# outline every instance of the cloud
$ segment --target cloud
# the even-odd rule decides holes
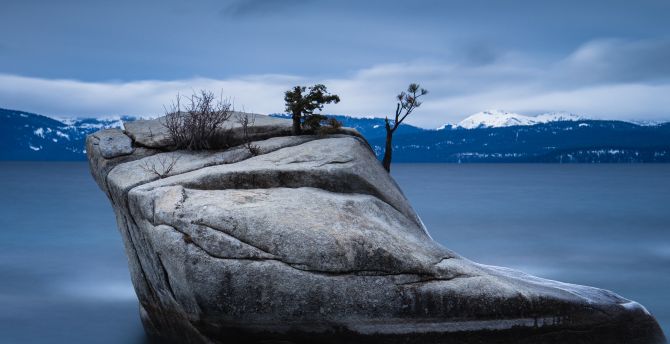
[[[58,116],[99,116],[125,114],[150,116],[163,114],[163,104],[169,104],[177,93],[187,94],[198,89],[210,89],[232,97],[237,108],[260,113],[284,112],[283,91],[295,85],[326,84],[330,91],[341,96],[343,102],[325,107],[325,112],[363,116],[385,116],[395,109],[395,95],[411,82],[418,82],[431,91],[422,105],[407,121],[425,127],[436,127],[447,122],[456,122],[475,112],[496,108],[528,114],[535,114],[547,111],[568,111],[599,118],[646,120],[670,120],[670,73],[666,65],[659,65],[654,54],[666,54],[667,41],[626,41],[600,40],[584,44],[560,59],[552,61],[513,52],[502,53],[485,64],[473,64],[419,60],[402,63],[380,64],[335,77],[320,77],[293,75],[249,75],[224,79],[194,78],[169,81],[90,82],[72,80],[46,79],[0,74],[0,104],[5,107]]]
[[[237,0],[222,10],[221,14],[225,16],[236,17],[246,17],[271,14],[273,13],[282,12],[298,6],[304,5],[312,1],[310,0],[280,0],[282,1],[274,0]]]
[[[560,67],[569,71],[567,77],[584,80],[590,82],[642,82],[656,80],[670,80],[670,40],[666,39],[631,41],[616,39],[606,39],[588,42],[580,47],[566,59]]]
[[[88,82],[73,80],[35,78],[9,75],[0,75],[0,102],[3,106],[61,117],[88,116],[92,117],[123,114],[150,116],[162,115],[163,105],[171,102],[177,94],[190,94],[193,90],[204,89],[220,91],[231,98],[239,108],[244,108],[248,111],[263,112],[277,112],[283,110],[283,90],[289,85],[296,83],[296,78],[291,76],[273,75],[254,76],[225,80],[198,78],[170,81],[96,82]]]

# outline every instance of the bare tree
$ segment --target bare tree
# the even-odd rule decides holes
[[[217,99],[213,92],[202,90],[199,93],[195,93],[189,97],[177,95],[176,99],[167,110],[163,125],[167,128],[169,135],[177,149],[187,149],[192,150],[213,149],[213,139],[216,134],[218,129],[230,118],[233,112],[231,103],[221,97]]]
[[[249,134],[249,128],[253,126],[255,122],[256,116],[255,114],[237,113],[236,118],[242,129],[242,133],[243,145],[253,156],[260,155],[260,146],[253,144]]]
[[[391,122],[386,116],[385,121],[386,134],[385,151],[383,159],[383,167],[390,173],[390,169],[392,157],[392,142],[393,134],[404,120],[411,113],[422,104],[418,99],[428,93],[427,89],[420,88],[420,85],[415,83],[411,83],[406,91],[401,92],[397,97],[397,105],[395,113],[395,119]]]
[[[164,154],[156,157],[147,158],[141,166],[141,168],[147,172],[155,175],[161,179],[167,177],[174,167],[179,159],[178,156]]]

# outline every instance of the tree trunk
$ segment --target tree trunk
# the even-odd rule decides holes
[[[301,113],[295,113],[295,111],[292,115],[293,124],[292,129],[293,135],[300,135],[301,133]]]
[[[383,160],[383,167],[384,167],[386,171],[390,173],[390,169],[392,157],[392,138],[393,132],[387,124],[385,150]]]

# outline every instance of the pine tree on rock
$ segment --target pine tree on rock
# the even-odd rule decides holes
[[[304,118],[309,124],[315,121],[310,117],[322,115],[314,114],[314,111],[323,109],[323,105],[331,103],[339,103],[340,99],[339,96],[328,93],[326,86],[322,84],[317,84],[308,88],[304,86],[296,86],[285,92],[286,111],[292,115],[293,125],[292,131],[294,135],[298,135],[302,133],[302,122]]]

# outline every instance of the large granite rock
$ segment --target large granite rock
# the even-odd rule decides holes
[[[169,151],[169,141],[159,120],[127,123],[125,133],[119,130],[93,134],[87,138],[87,150],[94,178],[110,198],[125,245],[133,283],[140,302],[140,313],[147,332],[152,338],[180,343],[269,342],[298,343],[660,343],[666,341],[656,321],[641,305],[605,290],[541,279],[517,271],[474,263],[434,242],[392,178],[383,169],[365,141],[352,130],[329,136],[290,136],[290,122],[261,116],[254,130],[258,155],[241,146],[219,151]],[[240,138],[239,127],[231,123],[222,133]],[[125,137],[132,140],[132,150],[124,144]]]

